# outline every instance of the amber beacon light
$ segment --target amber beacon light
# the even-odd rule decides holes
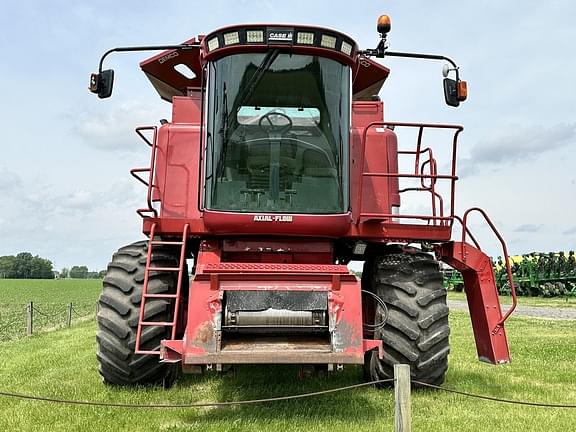
[[[387,15],[382,15],[378,17],[377,27],[377,31],[381,34],[387,34],[391,29],[391,21],[389,16]]]

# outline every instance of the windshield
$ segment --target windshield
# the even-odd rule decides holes
[[[348,210],[348,177],[349,101],[350,70],[348,66],[323,57],[280,53],[277,49],[261,54],[237,54],[222,58],[210,64],[208,91],[208,107],[205,174],[205,205],[207,209],[247,212],[319,213],[342,213]]]

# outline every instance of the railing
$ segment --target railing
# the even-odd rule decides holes
[[[136,212],[143,218],[149,217],[150,213],[154,217],[158,217],[158,212],[153,206],[154,197],[153,196],[154,188],[158,186],[154,183],[155,177],[155,167],[157,151],[157,126],[145,126],[136,128],[136,132],[139,136],[151,149],[151,158],[149,167],[141,167],[130,170],[131,175],[147,187],[147,208],[136,209]],[[152,141],[149,140],[147,136],[144,135],[143,131],[152,131]],[[148,179],[143,178],[140,174],[143,173],[148,173]]]
[[[371,128],[380,127],[394,128],[398,127],[409,128],[417,128],[418,132],[415,150],[398,149],[399,164],[403,155],[413,159],[414,170],[410,172],[400,172],[395,173],[385,172],[362,172],[362,179],[358,196],[359,219],[407,219],[423,221],[429,225],[447,227],[452,225],[454,217],[455,183],[458,178],[456,174],[456,161],[458,136],[463,129],[463,126],[443,124],[427,124],[392,122],[375,122],[368,125],[365,129],[362,137],[364,149],[364,161],[366,150],[366,145],[368,132]],[[364,179],[369,177],[397,179],[400,185],[401,180],[419,179],[420,183],[418,187],[411,186],[399,187],[399,194],[404,194],[410,192],[424,192],[430,195],[430,212],[426,214],[410,214],[372,213],[362,212],[362,204],[364,189]],[[424,129],[436,129],[453,130],[451,141],[451,151],[449,173],[442,174],[438,172],[438,164],[431,146],[423,147]],[[449,182],[449,209],[445,212],[445,200],[438,188],[436,183],[441,180]]]
[[[461,221],[463,227],[461,241],[461,248],[462,259],[466,261],[465,247],[466,249],[466,236],[471,234],[470,233],[467,227],[467,222],[469,214],[473,212],[477,212],[481,214],[494,233],[501,245],[508,278],[511,289],[512,304],[508,311],[504,314],[493,331],[497,331],[512,313],[517,305],[517,296],[512,274],[509,257],[506,244],[501,235],[498,231],[493,223],[484,210],[477,207],[474,207],[467,210],[464,214]],[[478,250],[480,248],[476,240],[472,238]]]

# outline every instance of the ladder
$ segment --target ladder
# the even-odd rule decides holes
[[[145,327],[166,327],[171,328],[171,340],[176,339],[177,323],[178,323],[182,281],[184,273],[186,248],[186,244],[189,231],[189,224],[185,224],[183,230],[181,240],[175,241],[155,240],[155,234],[157,223],[153,223],[150,230],[144,278],[138,323],[136,335],[135,350],[135,354],[160,355],[160,346],[153,350],[145,350],[141,348],[141,341],[142,333]],[[148,299],[164,299],[169,302],[173,300],[173,304],[174,308],[171,321],[146,321],[144,313]],[[176,289],[176,293],[149,293],[148,288],[151,272],[157,273],[161,272],[178,274]],[[159,246],[170,246],[179,247],[179,257],[177,266],[173,267],[162,267],[152,266],[152,258],[155,248]]]

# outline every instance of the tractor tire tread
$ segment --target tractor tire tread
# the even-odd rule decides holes
[[[368,288],[382,299],[388,307],[388,320],[383,328],[374,334],[383,341],[384,356],[381,361],[375,351],[366,356],[365,375],[372,380],[393,378],[393,365],[401,363],[410,365],[412,380],[437,385],[444,383],[448,363],[450,330],[448,320],[448,307],[446,303],[446,292],[443,286],[439,263],[429,254],[414,248],[391,247],[382,255],[366,262],[364,271],[368,277],[362,281],[364,289]]]
[[[97,357],[99,364],[99,371],[105,383],[122,386],[161,384],[171,371],[168,365],[160,362],[158,355],[138,355],[134,354],[147,254],[148,241],[141,241],[122,247],[114,254],[103,282],[103,290],[99,300],[100,309],[97,316],[98,329],[97,336]],[[147,299],[143,319],[151,321],[171,321],[171,301],[166,299]],[[158,350],[161,340],[170,338],[170,327],[159,327],[151,326],[142,328],[140,348],[144,350]],[[169,273],[149,272],[149,293],[175,293],[177,274]],[[159,248],[155,248],[151,266],[176,266],[178,261],[174,255]]]

